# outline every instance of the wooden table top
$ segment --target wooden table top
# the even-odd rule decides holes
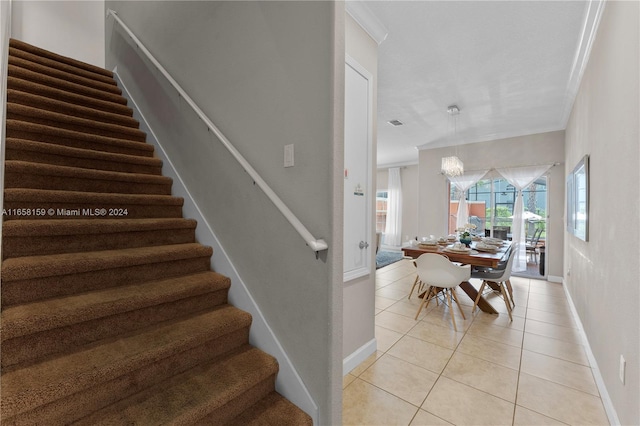
[[[444,250],[449,246],[438,245],[436,250],[432,249],[422,248],[418,246],[414,247],[404,247],[402,249],[406,256],[416,258],[425,253],[437,253],[445,255],[453,262],[458,262],[475,266],[490,267],[494,268],[498,266],[498,264],[505,256],[511,246],[512,242],[508,241],[505,241],[499,251],[495,253],[485,252],[475,250],[475,242],[472,242],[471,246],[472,250],[471,253],[457,253]]]

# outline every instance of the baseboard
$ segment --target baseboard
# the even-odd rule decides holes
[[[595,381],[601,397],[606,414],[611,425],[619,425],[621,424],[606,387],[594,355],[592,351],[581,321],[568,289],[563,280],[561,280],[565,294],[570,306],[573,317],[577,325],[584,344],[585,349],[592,371]]]
[[[548,275],[547,277],[547,281],[555,283],[563,283],[563,277],[555,276]]]
[[[377,349],[377,342],[375,338],[374,338],[359,348],[343,360],[343,376],[347,374],[359,365],[371,355],[375,353]]]
[[[229,293],[229,300],[232,305],[252,314],[252,322],[249,339],[251,344],[275,357],[279,364],[279,371],[276,380],[276,390],[301,409],[311,416],[314,424],[318,424],[318,407],[311,396],[294,366],[276,337],[242,279],[215,235],[210,225],[203,216],[197,204],[192,197],[155,134],[146,121],[117,72],[117,66],[113,71],[117,82],[134,113],[134,118],[140,122],[140,130],[147,133],[147,142],[155,146],[156,154],[163,162],[162,171],[163,175],[173,179],[172,195],[184,198],[183,213],[184,217],[195,219],[198,223],[196,230],[196,238],[198,242],[213,247],[213,254],[211,262],[212,269],[230,278],[232,283]]]

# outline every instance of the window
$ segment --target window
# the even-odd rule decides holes
[[[511,230],[516,194],[515,188],[504,179],[487,179],[479,181],[467,191],[467,200],[469,207],[469,223],[476,225],[478,234],[484,230],[499,230],[507,233]],[[535,229],[543,229],[542,239],[545,235],[545,222],[547,206],[547,178],[543,176],[523,191],[523,200],[526,220],[525,225],[526,235],[531,235]],[[449,233],[455,233],[458,202],[460,195],[455,185],[450,185],[450,192]]]
[[[387,211],[388,193],[386,190],[381,190],[376,192],[376,232],[383,232],[385,231]]]

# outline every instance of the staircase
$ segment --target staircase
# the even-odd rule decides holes
[[[161,163],[132,114],[110,72],[11,39],[8,77],[1,306],[1,424],[157,425],[164,424],[311,425],[311,418],[275,391],[276,359],[248,344],[251,316],[227,303],[230,279],[210,270],[211,249],[195,242],[196,222],[182,217],[182,199],[171,196],[171,179],[161,176]]]

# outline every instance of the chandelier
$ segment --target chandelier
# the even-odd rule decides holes
[[[462,175],[464,173],[464,169],[462,161],[456,156],[451,156],[442,158],[441,169],[442,173],[449,177],[453,177]]]
[[[454,155],[454,156],[443,157],[441,164],[441,172],[448,177],[453,177],[462,175],[464,172],[464,167],[462,161],[458,157]],[[448,114],[453,118],[453,122],[454,144],[455,142],[455,136],[457,132],[457,116],[460,112],[459,108],[455,105],[450,105],[447,109]]]

